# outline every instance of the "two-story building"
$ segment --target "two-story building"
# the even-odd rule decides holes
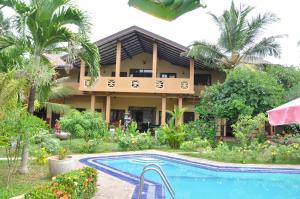
[[[165,124],[169,116],[167,111],[172,111],[175,105],[186,108],[183,119],[184,123],[190,121],[198,117],[194,110],[194,106],[198,101],[205,87],[217,82],[225,80],[225,74],[219,71],[212,70],[208,68],[199,61],[195,61],[181,54],[189,49],[188,48],[158,35],[135,26],[129,28],[109,36],[96,42],[101,56],[101,71],[100,75],[92,85],[90,79],[86,65],[79,60],[75,64],[73,69],[68,74],[63,70],[59,70],[60,76],[70,76],[69,80],[64,84],[74,88],[78,91],[76,95],[64,98],[58,102],[70,105],[78,110],[97,111],[102,112],[105,118],[106,122],[111,124],[116,123],[123,119],[125,113],[130,113],[132,118],[141,126],[158,125]],[[58,115],[48,112],[47,117],[53,124]]]

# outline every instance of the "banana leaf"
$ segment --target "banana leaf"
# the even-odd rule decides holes
[[[205,4],[201,3],[200,4],[200,0],[129,0],[128,4],[133,7],[149,14],[164,20],[171,21],[184,14],[200,7],[205,8],[206,6]]]

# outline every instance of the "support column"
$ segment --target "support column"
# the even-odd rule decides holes
[[[92,113],[93,112],[95,111],[95,105],[96,97],[93,93],[91,96],[91,109],[90,107]]]
[[[161,125],[165,125],[166,123],[166,98],[164,95],[162,98],[162,108],[161,121]]]
[[[191,85],[189,87],[190,90],[194,92],[195,92],[194,87],[194,81],[195,67],[195,61],[192,59],[190,59],[190,83]]]
[[[106,123],[109,124],[110,123],[110,119],[111,105],[111,96],[107,95],[109,96],[106,96],[106,108],[105,112],[106,118],[105,116],[106,120]]]
[[[152,78],[156,78],[157,74],[157,43],[154,43],[153,46],[153,53],[152,68]]]
[[[183,106],[183,99],[184,98],[180,97],[178,99],[178,107],[181,109]],[[179,121],[179,125],[180,124],[183,122],[183,118],[181,117]],[[176,125],[177,125],[177,124],[176,123]]]
[[[83,89],[85,82],[84,83],[85,71],[85,63],[82,59],[81,61],[80,68],[80,83],[79,88],[82,89]]]
[[[192,59],[190,59],[190,63],[189,74],[189,78],[191,82],[192,86],[191,84],[191,88],[194,88],[194,60]]]
[[[116,66],[115,73],[115,77],[120,77],[120,73],[121,61],[121,49],[122,45],[121,47],[121,42],[117,42],[116,53]]]

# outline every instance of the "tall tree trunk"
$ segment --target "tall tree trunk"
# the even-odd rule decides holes
[[[29,151],[29,141],[27,137],[25,137],[26,135],[24,137],[24,144],[22,149],[21,162],[19,170],[19,173],[24,174],[28,173],[29,171],[28,167]],[[30,91],[28,100],[28,104],[27,111],[32,114],[34,113],[34,104],[36,92],[36,89],[34,85],[32,85],[30,89]]]

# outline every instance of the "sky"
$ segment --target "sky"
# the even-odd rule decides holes
[[[219,36],[219,32],[217,27],[208,14],[210,12],[219,15],[226,9],[230,8],[231,0],[205,0],[207,8],[199,8],[193,11],[189,12],[170,22],[159,19],[136,9],[128,6],[128,0],[72,0],[81,9],[87,12],[90,18],[92,24],[91,37],[92,41],[97,41],[105,37],[134,25],[138,26],[152,32],[183,45],[188,46],[194,41],[200,41],[204,40],[209,42],[216,43]],[[300,67],[300,46],[297,46],[298,41],[300,41],[300,13],[299,9],[300,5],[300,1],[294,0],[234,0],[236,5],[244,4],[256,7],[251,13],[251,17],[260,13],[271,12],[277,15],[281,19],[267,27],[261,37],[264,37],[284,34],[287,36],[279,40],[282,48],[282,54],[279,59],[270,57],[265,59],[275,64],[279,64]],[[12,14],[9,10],[8,13]]]
[[[218,15],[222,14],[223,10],[229,8],[231,0],[205,0],[207,7],[206,9],[200,8],[186,14],[170,22],[162,20],[147,14],[127,5],[128,0],[74,0],[79,7],[87,12],[93,25],[91,39],[95,41],[114,33],[129,27],[135,25],[179,43],[186,46],[197,40],[204,40],[215,43],[219,35],[218,29],[207,13],[211,12]],[[279,40],[282,47],[282,55],[280,59],[272,58],[267,58],[267,60],[275,64],[300,66],[300,46],[297,46],[297,43],[300,39],[300,14],[299,10],[300,2],[296,0],[235,0],[236,6],[240,3],[256,7],[252,14],[255,15],[258,13],[271,12],[277,15],[281,20],[270,25],[266,29],[262,37],[284,34],[288,36]]]

